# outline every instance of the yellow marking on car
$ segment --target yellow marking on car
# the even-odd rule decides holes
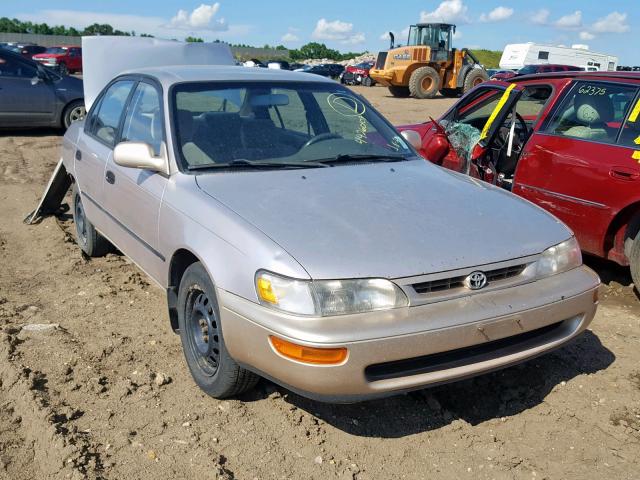
[[[638,117],[640,114],[640,98],[636,103],[629,117],[629,121],[633,123],[637,122]]]
[[[506,103],[512,90],[516,87],[516,83],[512,84],[506,89],[498,103],[491,114],[484,127],[480,137],[480,141],[486,138],[491,127],[496,118]]]
[[[640,136],[638,136],[634,141],[634,143],[640,145]]]
[[[632,158],[640,163],[640,151],[634,151],[632,155]]]

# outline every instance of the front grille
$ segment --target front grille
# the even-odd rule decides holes
[[[467,276],[458,276],[418,283],[411,285],[418,294],[426,294],[440,292],[464,287],[464,281]],[[487,278],[487,287],[493,282],[504,280],[518,276],[522,273],[527,265],[517,265],[508,267],[496,269],[484,272]]]
[[[376,62],[375,69],[384,69],[388,52],[384,51],[383,52],[379,52]]]
[[[526,350],[561,337],[566,336],[571,325],[569,321],[562,321],[544,327],[501,339],[448,351],[417,357],[371,365],[365,368],[365,374],[368,381],[376,381],[434,372],[473,364]]]

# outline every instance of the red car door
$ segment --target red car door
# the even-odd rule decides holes
[[[613,245],[607,245],[607,232],[615,215],[634,200],[640,198],[640,164],[633,158],[635,149],[640,147],[634,143],[640,132],[633,122],[628,121],[629,113],[638,96],[638,85],[592,80],[582,80],[574,82],[558,102],[541,127],[528,141],[518,163],[514,181],[513,192],[541,206],[555,215],[573,229],[584,251],[604,257]]]
[[[488,147],[509,114],[513,106],[522,93],[523,89],[515,83],[494,81],[482,84],[471,91],[442,116],[440,121],[432,121],[423,138],[421,154],[434,163],[455,171],[470,173],[472,156],[477,155]]]

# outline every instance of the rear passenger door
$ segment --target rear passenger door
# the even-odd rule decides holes
[[[528,142],[517,170],[513,191],[550,211],[573,229],[584,251],[602,256],[606,247],[603,241],[607,230],[614,216],[637,192],[640,185],[640,165],[632,157],[637,146],[634,142],[640,132],[628,118],[638,96],[638,87],[634,85],[587,80],[574,83],[547,118],[541,128]]]

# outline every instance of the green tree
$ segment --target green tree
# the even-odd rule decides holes
[[[185,38],[185,42],[192,43],[203,43],[204,41],[203,39],[198,37],[189,36]]]

